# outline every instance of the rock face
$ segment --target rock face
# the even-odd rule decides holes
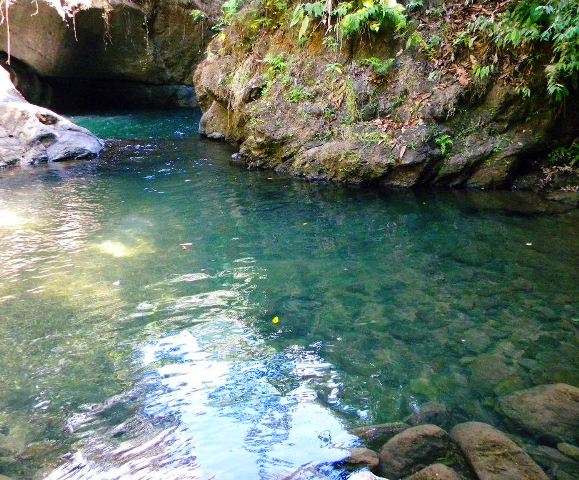
[[[453,441],[445,431],[434,425],[422,425],[407,429],[389,440],[383,447],[379,454],[380,462],[379,469],[381,474],[388,478],[401,478],[412,474],[431,464],[443,460],[456,465],[461,471],[467,471],[466,465]]]
[[[28,103],[14,87],[9,78],[8,72],[0,67],[0,167],[21,164],[36,164],[41,162],[92,158],[98,155],[103,147],[103,143],[86,129],[79,127],[62,117],[49,110]]]
[[[466,422],[456,426],[451,430],[450,435],[458,444],[480,480],[548,480],[547,476],[535,462],[516,444],[505,435],[488,424],[477,422]]]
[[[500,411],[510,420],[531,433],[555,443],[568,441],[576,444],[579,438],[579,389],[566,384],[553,384],[549,385],[543,385],[517,392],[502,398],[499,402]]]
[[[99,96],[103,90],[116,97],[109,104],[119,100],[139,106],[143,104],[158,106],[169,104],[180,106],[196,106],[191,83],[192,74],[211,36],[210,30],[220,12],[221,1],[187,0],[152,1],[130,0],[89,0],[77,3],[51,0],[17,0],[10,3],[10,43],[5,25],[0,28],[0,49],[31,67],[55,89],[55,105],[64,105],[69,96],[76,101],[86,100],[88,96],[107,100],[107,96]],[[191,15],[193,11],[200,12],[197,17]],[[67,83],[66,79],[74,79],[73,83]]]
[[[209,44],[207,57],[197,68],[194,79],[198,100],[204,114],[200,131],[211,138],[222,138],[239,146],[241,157],[247,167],[268,168],[312,179],[402,187],[430,184],[454,187],[502,188],[512,186],[519,175],[534,168],[537,155],[548,150],[555,130],[560,141],[569,142],[578,134],[574,112],[563,121],[540,95],[522,99],[508,82],[499,79],[481,81],[458,79],[451,75],[436,76],[440,71],[421,52],[408,50],[399,37],[388,32],[374,36],[370,42],[354,38],[340,39],[340,47],[328,48],[332,39],[319,28],[312,31],[305,42],[298,42],[294,30],[257,2],[248,2],[234,22]],[[369,58],[377,60],[389,58],[396,64],[387,75],[379,75],[367,65]],[[258,20],[266,18],[272,27],[255,27]],[[543,84],[540,70],[530,81]],[[441,17],[440,32],[449,25]],[[538,177],[530,186],[539,186]]]
[[[452,469],[444,465],[440,464],[433,464],[419,471],[407,478],[407,480],[461,480],[461,477]]]

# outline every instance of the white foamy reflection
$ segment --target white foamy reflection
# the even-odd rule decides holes
[[[344,429],[340,421],[318,402],[316,394],[308,384],[311,380],[331,382],[333,376],[330,365],[321,361],[315,354],[296,347],[282,354],[273,351],[239,321],[225,317],[147,344],[143,350],[143,362],[154,380],[154,387],[142,395],[143,406],[134,422],[139,427],[127,428],[130,440],[114,441],[120,427],[99,428],[84,434],[86,445],[63,466],[49,476],[49,480],[64,479],[70,480],[91,479],[113,480],[120,479],[236,479],[331,478],[319,465],[337,461],[344,457],[344,451],[336,446],[350,444],[355,440]]]

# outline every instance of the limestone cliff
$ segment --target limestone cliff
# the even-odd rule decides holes
[[[210,36],[209,30],[219,11],[219,3],[200,0],[139,1],[125,0],[89,0],[77,2],[56,2],[52,0],[16,0],[9,4],[9,21],[4,20],[0,26],[0,49],[32,68],[55,90],[65,92],[77,104],[83,101],[83,96],[92,95],[115,104],[119,99],[149,106],[179,105],[187,107],[195,103],[191,83],[192,73],[203,53]]]

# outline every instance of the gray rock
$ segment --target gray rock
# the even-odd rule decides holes
[[[414,427],[421,424],[433,424],[441,427],[445,427],[449,420],[449,412],[446,406],[437,402],[428,402],[418,407],[418,409],[406,418],[403,420]]]
[[[406,479],[407,480],[461,480],[461,477],[452,469],[442,464],[433,464],[417,472]]]
[[[373,469],[377,467],[379,463],[379,458],[377,453],[372,450],[365,448],[353,448],[349,450],[349,455],[344,461],[346,464],[358,467],[366,467],[370,469]]]
[[[103,147],[103,143],[86,129],[76,126],[71,122],[49,110],[28,103],[20,94],[13,85],[6,70],[0,67],[0,167],[21,164],[36,164],[42,162],[96,157]]]
[[[443,460],[457,465],[461,471],[467,471],[466,462],[461,457],[457,447],[446,431],[435,425],[420,425],[406,430],[393,437],[383,447],[379,454],[380,462],[379,469],[380,473],[387,477],[396,478],[404,477],[412,474],[427,466]]]
[[[451,430],[450,435],[458,444],[480,480],[548,480],[547,476],[541,469],[520,447],[501,432],[490,425],[479,422],[466,422],[456,426]]]
[[[397,434],[409,428],[411,426],[402,422],[395,422],[393,423],[389,423],[367,426],[356,428],[351,433],[357,436],[368,446],[381,446]]]
[[[531,433],[555,443],[566,441],[576,443],[579,438],[579,389],[569,385],[560,383],[558,384],[542,385],[508,395],[499,400],[499,409],[510,420]]]

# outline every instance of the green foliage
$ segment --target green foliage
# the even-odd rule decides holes
[[[445,157],[449,155],[453,145],[453,141],[449,135],[447,134],[440,134],[435,138],[435,142],[439,147],[443,156],[445,156]]]
[[[378,32],[385,27],[389,26],[393,27],[397,30],[403,30],[406,26],[406,17],[404,13],[404,6],[400,5],[394,0],[364,0],[361,6],[344,16],[339,25],[342,34],[347,37],[348,36],[360,33],[367,29],[372,32]]]
[[[367,58],[361,59],[360,63],[371,67],[374,73],[385,76],[389,74],[395,66],[396,62],[395,58],[391,58],[384,60],[380,59],[376,57],[371,57]]]
[[[515,92],[520,96],[524,98],[530,98],[531,94],[531,91],[529,87],[525,86],[518,86],[515,88]]]
[[[323,45],[325,46],[334,52],[337,52],[339,48],[339,44],[337,40],[334,37],[330,36],[326,36],[323,40]]]
[[[192,10],[190,14],[193,21],[197,23],[206,20],[208,18],[206,14],[200,10],[194,9],[196,10]]]
[[[284,55],[277,55],[273,56],[269,55],[264,58],[263,62],[268,65],[268,67],[265,73],[266,80],[273,80],[279,75],[284,72],[288,69],[288,65],[285,59]]]
[[[494,71],[494,66],[492,65],[474,65],[473,68],[473,72],[476,78],[483,80],[489,77]]]
[[[343,74],[344,70],[344,66],[340,63],[331,63],[326,66],[325,71],[326,73],[330,73],[334,74],[339,75]]]
[[[476,21],[471,24],[470,29],[474,32],[482,32],[491,37],[499,49],[520,49],[542,43],[550,43],[552,47],[552,54],[550,62],[545,69],[547,78],[547,91],[555,100],[560,101],[568,96],[570,85],[576,88],[579,75],[579,2],[575,0],[523,0],[516,3],[514,7],[501,16],[498,21],[485,17],[478,17]]]
[[[575,140],[570,147],[560,147],[552,151],[549,155],[548,159],[549,163],[553,166],[568,166],[573,168],[579,165],[579,141]]]
[[[239,10],[242,4],[242,0],[226,0],[222,6],[222,11],[223,13],[221,19],[221,23],[224,25],[229,25],[232,21]]]
[[[289,102],[294,103],[299,103],[305,100],[311,100],[313,96],[312,93],[306,91],[303,87],[298,85],[291,88],[288,93],[287,97]]]
[[[409,11],[417,10],[425,8],[424,7],[424,1],[422,0],[412,0],[406,4],[406,9]]]

